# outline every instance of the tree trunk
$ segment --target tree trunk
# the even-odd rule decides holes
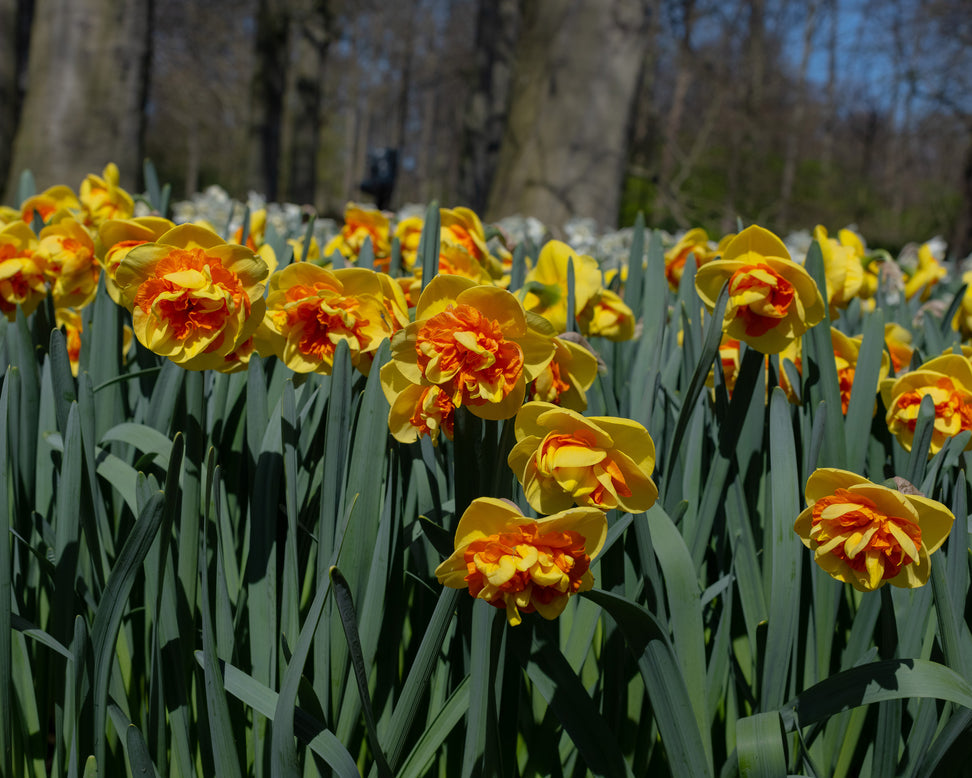
[[[21,171],[30,168],[41,190],[57,183],[77,187],[88,173],[100,173],[106,163],[113,161],[119,166],[122,186],[134,189],[141,169],[145,98],[147,92],[152,0],[37,0],[31,34],[26,93],[18,126],[7,185],[8,201]]]
[[[277,201],[280,172],[284,98],[287,81],[287,64],[289,56],[289,38],[290,10],[287,0],[260,0],[257,14],[256,63],[253,82],[251,144],[254,169],[251,175],[251,187],[265,194],[269,201]]]
[[[0,112],[0,182],[4,181],[8,175],[19,176],[20,170],[10,170],[12,152],[23,96],[31,24],[33,13],[33,0],[0,0],[0,106],[5,106]]]
[[[522,31],[518,42],[511,108],[487,211],[488,220],[519,212],[535,216],[555,228],[574,215],[591,216],[603,225],[616,225],[626,156],[629,121],[648,42],[647,30],[648,14],[640,0],[538,0],[525,4]]]
[[[486,209],[509,109],[516,42],[520,24],[520,12],[517,0],[479,0],[475,42],[477,81],[470,94],[464,120],[459,182],[460,199],[479,214]]]

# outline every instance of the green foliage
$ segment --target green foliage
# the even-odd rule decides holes
[[[0,692],[0,772],[10,776],[77,775],[429,776],[638,776],[929,774],[936,768],[960,775],[972,725],[972,635],[969,630],[968,434],[927,460],[928,409],[920,415],[911,457],[870,417],[881,362],[883,322],[907,318],[902,305],[860,317],[864,336],[847,417],[842,414],[827,319],[808,333],[793,405],[758,352],[745,349],[731,399],[718,357],[725,289],[713,317],[703,313],[690,279],[676,298],[667,289],[661,239],[638,221],[625,297],[643,321],[639,343],[598,345],[609,369],[590,392],[591,412],[614,409],[649,426],[657,446],[660,500],[643,515],[610,513],[607,543],[593,568],[598,587],[572,600],[555,623],[530,614],[510,628],[501,611],[438,584],[434,576],[463,508],[478,495],[524,498],[505,465],[512,428],[460,413],[454,441],[403,445],[390,440],[378,369],[390,356],[384,344],[367,378],[354,372],[346,344],[338,344],[332,375],[293,376],[277,360],[252,357],[245,375],[188,373],[141,350],[125,365],[111,349],[89,349],[74,379],[60,331],[37,341],[24,317],[3,326],[0,457]],[[903,474],[957,514],[953,536],[933,557],[931,582],[923,589],[861,594],[823,574],[792,530],[808,474],[818,465],[846,466],[877,481]],[[110,307],[92,311],[92,325],[114,341],[122,321]],[[915,334],[926,352],[944,338],[940,321]],[[433,268],[436,240],[423,237],[422,264]],[[821,252],[812,249],[807,267],[822,282]],[[438,231],[436,208],[426,226]]]

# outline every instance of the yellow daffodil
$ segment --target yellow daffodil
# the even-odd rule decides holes
[[[491,254],[487,246],[483,226],[478,216],[471,209],[460,207],[453,209],[440,209],[441,230],[440,235],[440,246],[442,250],[449,246],[458,247],[466,251],[473,260],[478,263],[487,276],[494,280],[499,279],[503,272],[502,263]]]
[[[131,300],[134,333],[143,345],[189,370],[221,369],[225,359],[253,334],[263,317],[265,306],[263,291],[269,269],[263,259],[245,247],[226,243],[216,233],[188,223],[169,230],[154,242],[135,246],[123,258],[115,276],[123,300]]]
[[[620,342],[632,339],[635,334],[635,321],[633,313],[617,293],[603,287],[593,296],[576,316],[581,333],[588,337],[602,337],[615,342]]]
[[[821,568],[835,579],[850,584],[860,591],[874,591],[886,583],[901,587],[913,588],[926,584],[930,573],[930,555],[944,543],[954,522],[954,515],[941,503],[916,494],[906,493],[875,483],[848,471],[824,468],[816,470],[808,480],[806,488],[807,507],[796,520],[794,528],[804,545],[814,551],[814,559]]]
[[[435,384],[424,385],[411,383],[398,369],[393,361],[381,369],[382,387],[390,406],[389,419],[389,429],[394,438],[403,443],[411,443],[427,435],[433,444],[437,444],[441,432],[451,441],[454,431],[455,407],[448,393]]]
[[[97,291],[101,268],[96,260],[94,243],[86,228],[65,212],[61,212],[64,216],[48,224],[40,233],[36,253],[45,262],[45,275],[49,283],[55,307],[83,307],[92,301]]]
[[[561,337],[554,337],[553,341],[555,348],[554,357],[547,366],[528,387],[527,396],[528,401],[542,401],[581,412],[587,409],[586,392],[590,389],[597,375],[599,364],[596,356],[587,348],[568,334]]]
[[[884,333],[885,344],[889,353],[894,371],[898,374],[909,368],[914,350],[912,346],[912,333],[904,327],[894,323],[885,323]]]
[[[47,294],[45,272],[46,264],[43,256],[37,254],[38,238],[23,221],[16,221],[0,229],[0,309],[10,322],[15,320],[17,306],[21,307],[25,316],[30,315]]]
[[[323,254],[327,258],[336,251],[341,253],[348,261],[355,262],[366,240],[370,238],[377,265],[387,269],[390,252],[389,220],[380,210],[360,206],[354,203],[347,203],[344,215],[345,222],[340,232],[325,245]]]
[[[919,247],[917,263],[914,272],[908,275],[905,282],[904,293],[906,299],[910,299],[919,293],[922,301],[926,301],[930,296],[932,287],[947,276],[947,270],[934,255],[929,244],[925,243]]]
[[[21,204],[21,219],[29,225],[33,224],[35,216],[39,216],[42,221],[46,223],[58,211],[66,210],[77,216],[83,212],[83,207],[71,188],[63,185],[56,185],[39,194],[30,197]]]
[[[134,215],[134,202],[130,194],[119,186],[119,171],[115,163],[109,163],[103,170],[102,176],[91,174],[86,177],[79,188],[79,199],[85,212],[85,225],[96,228],[109,219],[128,219]]]
[[[131,301],[125,301],[115,280],[115,275],[122,260],[135,246],[155,241],[176,226],[170,220],[159,217],[147,216],[123,220],[110,219],[101,224],[98,231],[100,246],[100,257],[104,275],[106,288],[114,303],[131,308]]]
[[[604,512],[590,508],[572,508],[538,520],[525,517],[512,502],[492,498],[477,498],[461,516],[456,532],[454,553],[436,568],[436,577],[445,586],[457,589],[467,588],[471,595],[505,611],[510,626],[521,624],[523,613],[537,612],[546,619],[554,619],[562,613],[570,596],[591,589],[594,581],[589,567],[603,546],[608,531]]]
[[[698,228],[688,230],[675,245],[665,252],[665,274],[671,291],[677,292],[688,256],[692,253],[697,267],[700,267],[719,253],[711,249],[708,236],[705,230]]]
[[[393,372],[401,373],[407,383],[419,386],[436,385],[445,392],[454,406],[465,406],[476,416],[489,419],[511,418],[523,402],[527,383],[535,379],[553,358],[553,341],[528,327],[526,315],[517,299],[507,291],[492,286],[478,285],[464,277],[439,275],[422,292],[415,310],[415,321],[394,335],[391,342],[392,360],[382,370],[382,383],[391,404],[399,389]]]
[[[402,260],[402,266],[404,270],[411,271],[415,264],[422,231],[425,221],[420,217],[409,217],[399,222],[396,226],[394,234],[399,240],[399,244]]]
[[[885,379],[881,384],[881,393],[887,412],[886,425],[906,450],[911,450],[918,413],[922,399],[927,395],[932,398],[935,408],[935,417],[930,449],[932,455],[938,452],[948,439],[967,429],[972,429],[972,365],[967,357],[957,354],[947,354],[930,360],[917,369],[903,374],[895,379]]]
[[[399,291],[391,303],[401,308],[396,316],[389,315],[384,295],[394,287],[393,283],[383,284],[380,273],[364,268],[345,268],[331,271],[306,262],[291,264],[271,276],[268,287],[266,323],[276,354],[290,369],[300,373],[317,372],[330,375],[337,343],[343,340],[348,344],[353,365],[367,375],[374,355],[383,340],[390,337],[408,317]]]
[[[829,238],[827,231],[822,225],[817,225],[812,234],[820,246],[823,258],[831,318],[837,318],[839,308],[844,308],[860,293],[864,279],[863,256],[863,248],[859,241],[851,241],[849,246],[842,241],[846,234],[854,235],[846,230],[841,230],[839,234],[841,240]]]
[[[568,261],[573,261],[575,302],[575,317],[602,288],[602,278],[598,263],[594,258],[584,255],[579,255],[566,243],[553,240],[547,242],[541,250],[535,267],[526,275],[523,288],[517,293],[526,310],[539,314],[549,321],[558,334],[567,330],[567,277]]]
[[[724,321],[724,332],[767,354],[779,353],[791,342],[824,318],[824,304],[817,286],[803,267],[792,261],[784,243],[769,231],[754,225],[735,236],[726,246],[722,259],[712,261],[700,268],[696,276],[696,287],[700,297],[711,313],[714,308],[722,285],[729,281],[729,299]]]
[[[653,505],[659,493],[651,477],[655,461],[654,444],[646,429],[632,420],[613,417],[585,417],[568,409],[541,402],[531,402],[524,405],[517,414],[515,428],[517,443],[508,457],[509,465],[522,485],[528,502],[537,512],[550,514],[575,504],[607,510],[616,509],[633,513],[645,511]]]

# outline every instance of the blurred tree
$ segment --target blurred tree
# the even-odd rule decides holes
[[[560,225],[573,215],[584,214],[607,226],[617,222],[632,111],[648,39],[649,13],[643,0],[538,0],[524,4],[522,29],[517,46],[511,106],[486,214],[491,219],[514,213],[532,214],[551,226]]]
[[[16,132],[22,102],[31,22],[33,11],[33,0],[0,0],[0,106],[5,106],[0,112],[0,182],[5,181],[10,167],[12,146]]]
[[[508,115],[513,77],[515,48],[520,26],[520,8],[517,0],[478,0],[475,46],[475,75],[464,117],[462,154],[459,198],[479,214],[485,210]]]
[[[121,171],[122,185],[133,189],[141,171],[144,110],[149,72],[151,0],[37,0],[31,32],[26,91],[13,148],[7,191],[8,201],[20,170],[31,169],[41,189],[60,182],[77,187],[88,172],[100,173],[106,162],[115,161]]]

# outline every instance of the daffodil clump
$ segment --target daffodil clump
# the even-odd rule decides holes
[[[801,243],[753,223],[723,236],[696,226],[675,235],[638,228],[598,238],[568,225],[553,239],[530,218],[489,224],[463,205],[393,213],[350,202],[336,222],[299,207],[218,197],[170,208],[158,191],[131,196],[111,164],[73,189],[56,185],[0,210],[0,468],[1,605],[0,690],[14,736],[0,732],[0,774],[370,774],[651,775],[788,774],[951,774],[962,769],[969,726],[968,507],[972,491],[972,272],[952,265],[935,239],[889,254],[852,227],[817,225]]]

